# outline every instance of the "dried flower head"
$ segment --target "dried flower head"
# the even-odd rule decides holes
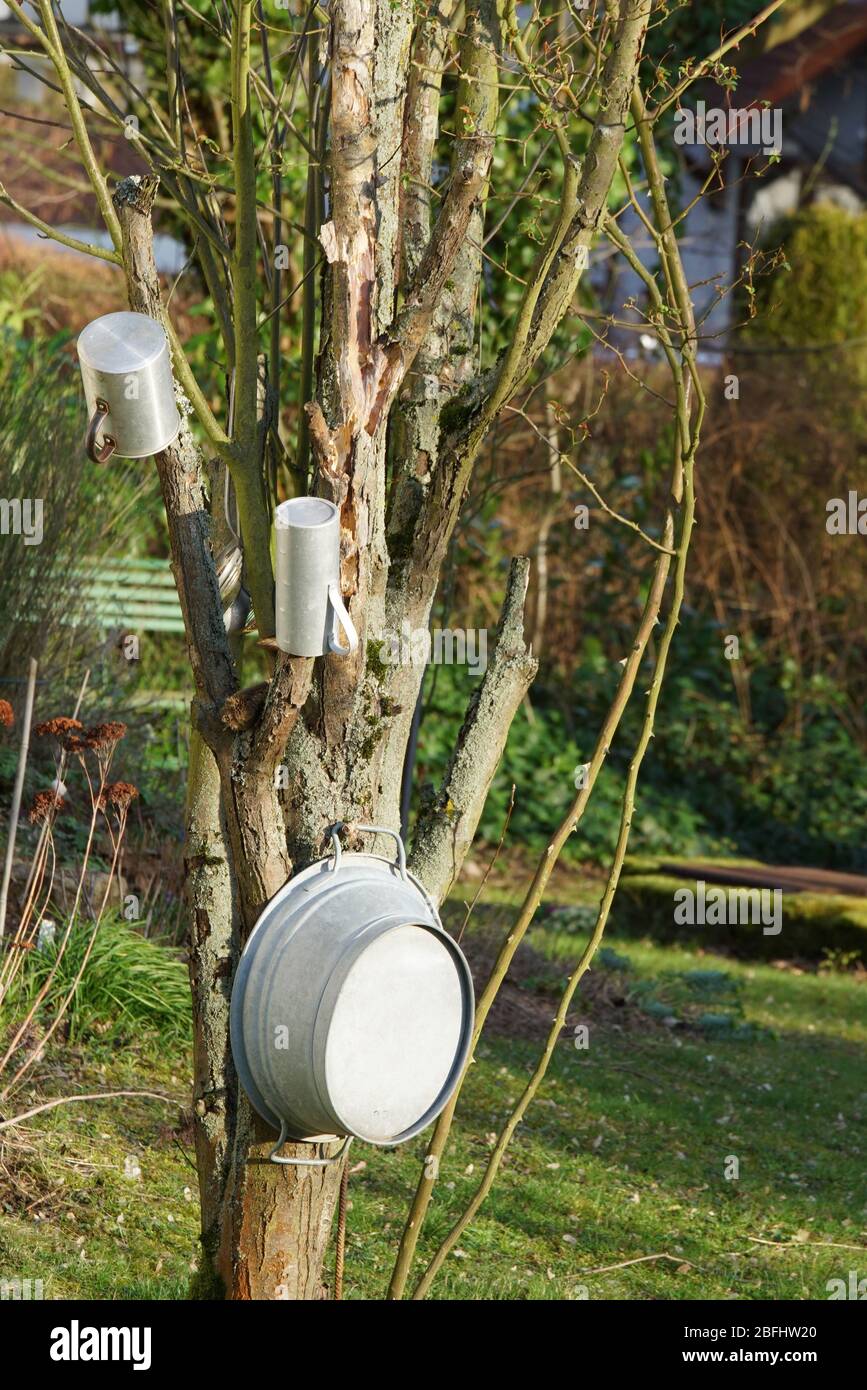
[[[81,744],[80,736],[83,726],[80,720],[63,717],[57,717],[35,727],[34,735],[39,738],[54,738],[66,751],[79,751]]]
[[[110,806],[120,811],[126,810],[134,799],[139,795],[138,789],[130,783],[119,781],[107,785],[100,794],[99,803],[99,809],[104,810]]]
[[[127,731],[127,726],[120,722],[110,722],[99,724],[87,729],[84,735],[84,741],[87,747],[93,749],[99,749],[113,747],[124,737]]]
[[[43,791],[36,793],[28,813],[28,818],[31,824],[36,824],[48,820],[52,813],[59,814],[66,809],[67,802],[53,790],[51,791]]]
[[[10,703],[4,699],[0,699],[0,726],[7,727],[14,725],[14,712]]]

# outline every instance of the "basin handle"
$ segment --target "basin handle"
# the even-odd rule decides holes
[[[349,823],[338,822],[332,827],[330,832],[334,853],[332,872],[337,873],[341,864],[342,852],[339,837],[341,830],[348,829],[361,833],[385,834],[392,837],[396,841],[398,854],[397,864],[402,878],[405,882],[409,882],[406,859],[406,850],[399,832],[387,827],[353,822]]]
[[[330,1157],[319,1158],[279,1157],[278,1152],[288,1138],[285,1121],[281,1121],[280,1132],[278,1141],[269,1153],[269,1161],[278,1164],[288,1166],[312,1166],[320,1167],[329,1166],[340,1160],[348,1149],[352,1141],[352,1136],[347,1136],[337,1153]]]

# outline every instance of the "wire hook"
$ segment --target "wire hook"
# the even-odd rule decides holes
[[[285,1122],[281,1121],[279,1138],[269,1154],[269,1160],[274,1163],[287,1166],[320,1167],[330,1166],[340,1160],[346,1152],[352,1141],[352,1136],[347,1136],[337,1153],[330,1157],[314,1158],[282,1157],[278,1156],[278,1152],[288,1137]],[[310,1142],[308,1141],[295,1141],[299,1142]]]

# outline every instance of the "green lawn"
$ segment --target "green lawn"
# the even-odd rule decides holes
[[[433,1287],[439,1298],[825,1298],[828,1279],[867,1275],[867,1093],[865,984],[862,976],[803,973],[615,937],[606,942],[622,959],[608,955],[570,1021],[590,1024],[590,1049],[577,1051],[570,1034],[561,1042],[539,1097],[521,1127],[493,1192]],[[197,1257],[196,1188],[188,1134],[173,1138],[174,1113],[150,1102],[129,1100],[62,1108],[31,1122],[26,1152],[4,1147],[3,1168],[16,1167],[16,1188],[0,1170],[0,1277],[43,1278],[46,1296],[175,1298],[183,1295]],[[494,1035],[483,1041],[465,1089],[456,1138],[443,1165],[420,1251],[429,1256],[476,1187],[496,1131],[519,1095],[540,1045],[537,1040]],[[382,1294],[425,1142],[421,1139],[395,1152],[353,1145],[345,1297],[374,1299]],[[84,1063],[67,1055],[52,1092],[146,1087],[181,1095],[187,1086],[186,1059],[145,1045]],[[576,958],[583,934],[549,919],[530,934],[545,980],[526,970],[523,993],[543,1022],[552,1011],[551,979]],[[737,1024],[707,1029],[700,1018],[720,1019],[721,1004],[693,1006],[683,978],[724,971]],[[601,1268],[660,1253],[674,1257],[595,1274]],[[732,1155],[739,1159],[739,1178],[727,1181],[723,1170]]]

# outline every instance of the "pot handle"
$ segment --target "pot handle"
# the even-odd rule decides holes
[[[328,645],[330,652],[342,656],[348,656],[355,652],[358,646],[358,637],[350,616],[346,608],[338,585],[333,583],[328,585],[328,596],[333,612],[331,633],[328,638]],[[348,640],[348,645],[342,646],[338,640],[338,623],[342,626]]]
[[[398,853],[397,866],[404,881],[408,882],[408,876],[406,858],[406,851],[402,838],[398,832],[388,827],[357,823],[346,824],[341,822],[333,826],[330,833],[334,850],[333,866],[331,872],[336,873],[339,869],[341,861],[342,853],[339,837],[340,831],[345,828],[362,833],[384,834],[392,837],[396,841]]]
[[[286,1166],[321,1167],[329,1166],[337,1162],[343,1157],[352,1141],[352,1136],[347,1136],[337,1153],[331,1157],[317,1158],[279,1157],[278,1152],[288,1137],[285,1122],[281,1121],[280,1133],[277,1143],[270,1152],[268,1158],[273,1163]]]
[[[85,449],[88,456],[92,461],[101,464],[107,462],[115,452],[117,446],[115,440],[110,436],[104,435],[102,444],[97,448],[96,436],[103,422],[109,413],[109,405],[103,400],[97,397],[94,413],[89,423],[85,441]]]

